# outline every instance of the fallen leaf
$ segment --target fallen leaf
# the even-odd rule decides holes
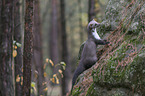
[[[15,50],[13,50],[13,57],[16,57],[17,55],[17,51]]]
[[[17,75],[16,80],[16,82],[20,82],[20,78],[19,75]]]

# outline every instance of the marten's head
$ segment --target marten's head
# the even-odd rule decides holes
[[[92,36],[96,39],[100,39],[100,38],[96,30],[96,28],[100,26],[100,23],[96,22],[93,18],[93,20],[89,22],[87,29],[88,29],[88,35],[91,36]]]

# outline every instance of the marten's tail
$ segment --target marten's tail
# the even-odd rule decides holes
[[[72,95],[72,91],[76,81],[77,77],[84,71],[85,71],[85,68],[84,67],[79,65],[75,71],[74,74],[72,81],[72,85],[71,92]]]

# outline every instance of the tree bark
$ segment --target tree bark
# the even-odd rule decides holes
[[[89,22],[94,19],[95,15],[95,0],[89,0],[88,3],[89,1],[88,5],[89,3],[88,12],[88,22]]]
[[[17,47],[17,55],[14,59],[15,66],[15,95],[18,96],[22,96],[22,88],[21,81],[22,83],[21,78],[19,82],[16,81],[17,79],[17,78],[22,76],[22,49],[21,51],[22,47]],[[23,43],[21,41],[21,36],[22,34],[21,29],[20,14],[20,4],[19,0],[14,0],[14,40],[19,43]]]
[[[12,67],[12,49],[13,49],[12,45],[12,41],[13,25],[13,0],[0,0],[0,96],[14,96],[14,88],[13,84]]]
[[[81,0],[78,0],[79,10],[78,8],[79,16],[79,21],[80,33],[80,42],[82,45],[83,41],[83,38],[84,34],[83,33],[82,20],[82,11]]]
[[[52,9],[51,7],[52,10],[51,17],[52,15],[51,26],[50,36],[49,34],[50,38],[49,42],[50,40],[50,59],[55,63],[53,64],[57,64],[59,61],[58,46],[58,22],[57,18],[58,20],[57,15],[58,17],[57,10],[57,0],[51,0]],[[57,68],[53,68],[53,73],[56,73],[58,69]]]
[[[60,5],[61,9],[60,7],[61,11],[61,32],[62,46],[62,62],[63,60],[66,64],[66,70],[63,72],[64,76],[62,79],[62,80],[61,84],[62,82],[61,88],[62,86],[61,90],[62,88],[62,96],[65,96],[66,94],[69,90],[69,85],[68,87],[70,79],[71,75],[71,73],[70,75],[71,70],[69,62],[69,56],[68,51],[67,40],[66,27],[65,22],[66,24],[65,15],[65,1],[64,0],[60,0]]]
[[[44,66],[43,61],[42,46],[42,40],[41,35],[42,37],[41,32],[41,26],[40,13],[40,9],[39,0],[35,0],[34,9],[34,29],[33,29],[35,33],[34,36],[34,49],[33,53],[34,51],[33,60],[33,64],[35,64],[36,71],[38,72],[37,86],[38,90],[38,96],[43,95],[43,96],[47,96],[47,92],[44,92],[43,89],[47,86],[45,86],[42,84],[46,81],[45,80],[43,73],[44,74],[43,64]]]
[[[23,60],[23,65],[24,69],[23,76],[23,96],[30,96],[31,82],[31,64],[32,66],[31,62],[33,47],[33,29],[32,31],[33,25],[33,0],[26,0],[26,4],[25,19],[25,25],[24,40],[24,45]]]

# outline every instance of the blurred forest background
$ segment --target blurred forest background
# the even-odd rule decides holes
[[[74,71],[77,65],[78,57],[77,59],[79,49],[81,44],[87,39],[87,29],[86,29],[88,22],[94,18],[97,22],[101,23],[103,19],[105,12],[106,5],[108,2],[108,0],[0,0],[0,67],[0,96],[20,96],[24,95],[27,96],[31,93],[32,96],[57,96],[61,94],[64,96],[70,90],[71,86],[71,80]],[[99,33],[100,37],[104,33]]]

